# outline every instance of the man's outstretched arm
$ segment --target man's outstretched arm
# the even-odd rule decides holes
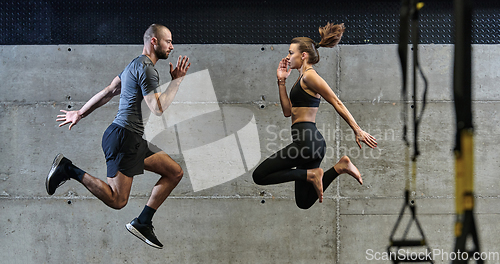
[[[65,114],[58,115],[56,121],[60,122],[59,127],[69,124],[69,131],[75,125],[83,118],[87,116],[91,113],[96,109],[110,101],[116,95],[120,94],[121,90],[121,81],[118,76],[113,79],[110,85],[105,88],[91,98],[80,110],[73,111],[59,110]]]

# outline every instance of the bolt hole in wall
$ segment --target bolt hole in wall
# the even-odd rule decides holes
[[[71,52],[73,50],[70,48],[68,48],[68,51]]]

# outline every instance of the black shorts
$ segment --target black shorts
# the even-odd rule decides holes
[[[105,155],[107,167],[107,177],[115,177],[118,171],[129,177],[144,173],[144,160],[148,157],[160,151],[157,147],[144,140],[140,135],[122,127],[116,124],[112,123],[105,131],[102,138],[102,148]]]

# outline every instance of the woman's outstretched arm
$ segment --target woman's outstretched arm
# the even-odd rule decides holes
[[[344,119],[354,132],[356,137],[356,142],[361,149],[361,142],[374,149],[377,145],[376,139],[371,135],[361,129],[351,114],[345,106],[335,94],[323,78],[322,78],[314,71],[310,71],[303,75],[302,79],[305,85],[310,89],[318,93],[328,102],[333,106],[340,116]]]

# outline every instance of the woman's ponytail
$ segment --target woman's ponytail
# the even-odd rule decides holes
[[[321,36],[321,40],[318,44],[317,46],[320,47],[327,47],[331,48],[337,45],[340,41],[345,29],[344,23],[339,24],[335,24],[328,22],[326,26],[322,27],[319,28],[319,32]]]
[[[320,58],[318,51],[318,47],[332,47],[336,46],[339,42],[342,36],[345,29],[344,24],[335,24],[329,23],[325,26],[318,29],[322,38],[320,42],[318,43],[307,37],[297,37],[293,39],[291,43],[295,43],[299,44],[298,48],[301,53],[306,52],[309,54],[308,63],[315,64],[319,62]]]

